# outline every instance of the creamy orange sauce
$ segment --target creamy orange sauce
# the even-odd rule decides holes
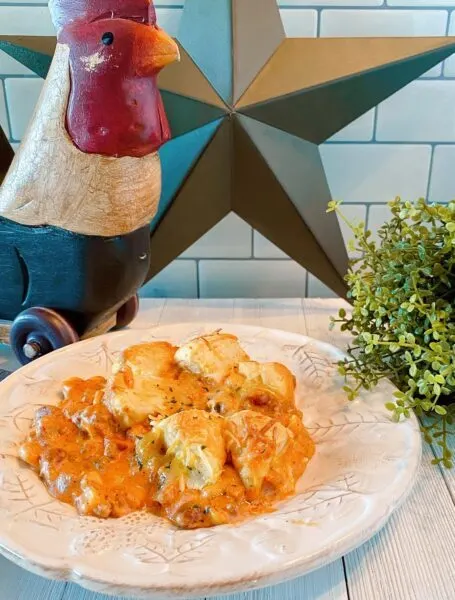
[[[275,503],[293,493],[296,481],[301,475],[314,452],[314,445],[302,423],[302,415],[291,402],[279,402],[271,393],[263,392],[239,397],[232,385],[228,390],[193,374],[176,369],[167,399],[168,414],[194,409],[205,410],[223,421],[223,434],[226,439],[226,461],[216,482],[199,489],[191,489],[185,485],[175,460],[171,462],[164,447],[153,454],[153,459],[144,461],[144,451],[140,452],[141,442],[153,429],[149,419],[126,429],[108,409],[105,400],[106,380],[100,376],[87,380],[74,378],[64,382],[61,402],[56,406],[44,406],[38,410],[28,436],[19,450],[19,456],[39,473],[52,496],[75,507],[80,514],[106,518],[116,518],[138,510],[145,509],[168,519],[181,528],[195,528],[235,522],[245,517],[270,511]],[[243,448],[247,448],[253,469],[259,469],[277,443],[270,430],[280,424],[284,426],[293,440],[291,449],[285,453],[279,463],[270,468],[258,492],[245,486],[240,475]],[[243,410],[256,411],[273,422],[259,428],[253,441],[243,437],[230,425],[228,416]]]
[[[52,496],[64,502],[74,505],[81,514],[103,517],[120,517],[144,507],[151,493],[151,485],[147,474],[140,470],[135,457],[135,441],[128,433],[120,431],[114,420],[102,402],[105,381],[102,377],[86,381],[75,379],[66,382],[66,397],[57,407],[45,406],[36,411],[35,419],[27,440],[20,448],[20,457],[38,471]]]

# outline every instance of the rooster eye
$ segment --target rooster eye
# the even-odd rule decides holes
[[[114,36],[112,32],[107,32],[103,34],[101,40],[104,45],[111,45],[114,41]]]

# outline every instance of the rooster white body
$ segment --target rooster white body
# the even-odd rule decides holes
[[[77,149],[66,131],[65,120],[70,88],[69,46],[58,43],[51,67],[26,135],[0,190],[0,215],[15,222],[30,226],[51,225],[80,234],[100,236],[116,236],[132,232],[149,223],[156,213],[161,189],[161,173],[159,156],[157,152],[141,158],[127,157],[116,158],[84,153]]]

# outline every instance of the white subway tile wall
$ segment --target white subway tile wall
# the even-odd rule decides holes
[[[373,139],[375,117],[376,113],[376,108],[369,111],[354,121],[342,130],[333,136],[329,141],[335,142],[350,141],[357,141],[368,142]]]
[[[154,278],[143,287],[140,293],[141,297],[162,297],[185,298],[194,298],[198,297],[198,284],[197,263],[193,260],[177,260],[164,269]]]
[[[254,258],[263,259],[290,259],[285,253],[266,238],[256,231],[254,233],[253,247],[254,253]]]
[[[449,202],[455,198],[453,178],[453,174],[455,163],[455,145],[440,145],[435,147],[434,151],[429,194],[429,201],[445,202]]]
[[[11,136],[13,140],[21,140],[24,134],[43,86],[43,80],[38,78],[19,78],[6,78],[5,81],[6,94],[8,99],[9,113],[11,125]]]
[[[411,200],[424,196],[435,202],[447,202],[455,198],[455,56],[439,65],[331,138],[320,150],[334,198],[345,201],[344,213],[349,221],[365,223],[375,233],[389,215],[386,203],[398,195]],[[334,296],[331,291],[238,217],[231,214],[144,287],[140,293],[144,296],[184,297],[251,297]],[[300,37],[331,36],[436,36],[455,35],[455,0],[278,0],[287,35]],[[41,89],[42,81],[5,54],[0,52],[0,122],[16,151],[25,131]],[[38,0],[0,0],[0,34],[51,35],[53,30],[46,3]],[[174,36],[177,32],[184,0],[155,0],[160,24]],[[340,223],[345,241],[351,237],[348,226]]]
[[[307,293],[308,297],[327,298],[333,298],[338,296],[334,292],[319,280],[311,274],[309,272],[308,277],[308,282]]]
[[[6,106],[5,94],[3,84],[3,82],[0,82],[0,125],[2,128],[6,135],[10,137],[10,131],[8,118]]]
[[[455,81],[443,81],[420,80],[411,83],[378,106],[376,140],[385,142],[406,140],[412,142],[449,142],[455,139]]]
[[[451,57],[445,61],[444,68],[444,76],[447,78],[451,77],[455,77],[455,57]],[[453,36],[455,35],[455,9],[451,14],[450,18],[449,23],[448,35]]]
[[[306,295],[307,273],[301,266],[291,260],[246,260],[242,261],[222,260],[201,260],[199,264],[199,281],[201,297],[222,298],[246,298],[263,297],[274,298],[283,297],[287,298],[294,297],[301,297]]]
[[[386,205],[373,205],[369,207],[369,222],[371,229],[373,233],[372,240],[379,241],[378,233],[377,235],[378,230],[391,216],[390,208]]]
[[[318,14],[316,10],[289,9],[282,12],[283,23],[287,36],[292,37],[317,37]]]
[[[399,195],[411,200],[426,195],[428,184],[432,149],[431,145],[417,144],[386,144],[372,143],[368,144],[347,143],[343,144],[326,144],[320,149],[329,184],[335,199],[351,203],[386,203]]]
[[[232,213],[227,216],[202,238],[181,255],[184,258],[252,258],[252,239],[253,233],[251,227],[236,214]]]
[[[368,10],[337,9],[333,10],[322,10],[321,19],[320,32],[323,37],[349,37],[354,36],[358,37],[379,36],[437,36],[446,34],[448,17],[448,12],[444,10]]]

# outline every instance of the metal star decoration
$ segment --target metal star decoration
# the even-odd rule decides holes
[[[235,213],[337,293],[345,295],[346,289],[343,277],[347,269],[347,254],[336,217],[325,213],[331,196],[317,146],[360,116],[455,51],[453,39],[444,38],[308,39],[286,39],[276,0],[187,0],[178,37],[183,61],[162,72],[160,83],[174,138],[162,151],[164,186],[159,213],[152,225],[152,275],[158,272],[231,211]]]
[[[233,210],[239,216],[337,293],[344,296],[347,288],[343,279],[347,268],[347,254],[336,217],[325,212],[331,196],[319,152],[318,145],[454,52],[454,38],[352,38],[286,39],[276,0],[187,0],[177,38],[181,48],[181,62],[169,67],[160,74],[160,85],[174,139],[160,151],[163,167],[163,191],[159,210],[151,226],[152,263],[149,275],[150,279]]]

